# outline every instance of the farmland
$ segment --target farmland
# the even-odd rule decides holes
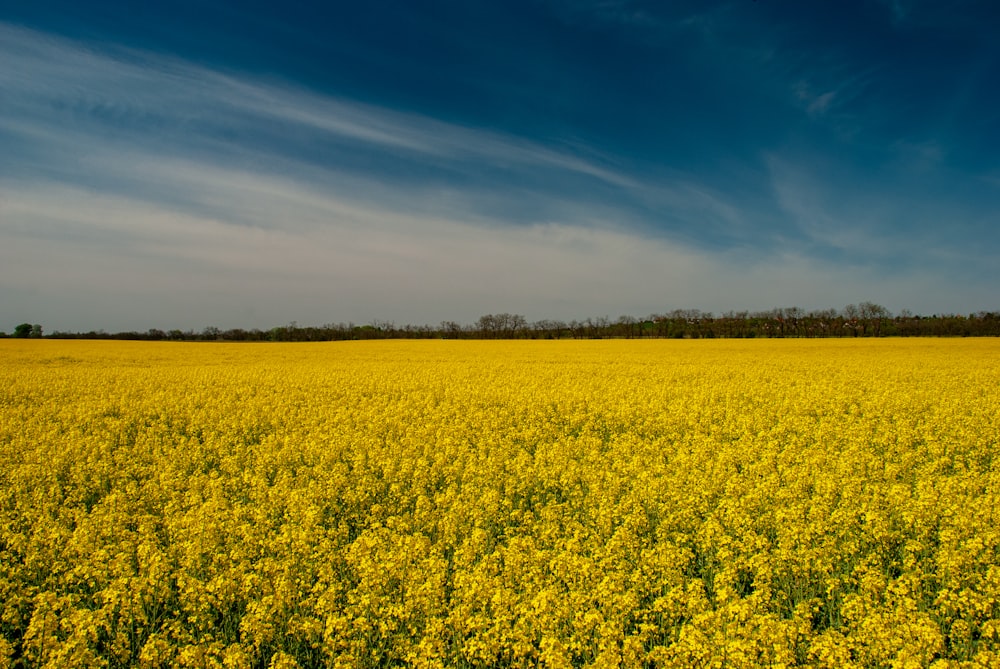
[[[0,666],[288,667],[713,666],[999,666],[1000,657],[1000,340],[845,340],[585,341],[386,341],[284,344],[0,341]]]

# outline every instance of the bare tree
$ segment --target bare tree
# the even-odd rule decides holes
[[[884,320],[890,317],[888,310],[882,306],[868,301],[858,304],[858,314],[862,324],[863,334],[867,334],[870,330],[873,336],[880,336]]]

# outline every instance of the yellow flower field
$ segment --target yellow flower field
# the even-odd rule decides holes
[[[507,667],[1000,666],[1000,340],[399,341],[267,345],[0,340],[0,667],[65,667]]]

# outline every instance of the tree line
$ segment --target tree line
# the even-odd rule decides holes
[[[392,322],[374,321],[368,324],[334,323],[318,326],[300,326],[295,322],[265,330],[207,327],[200,331],[159,330],[117,332],[93,331],[78,333],[60,332],[44,335],[41,325],[24,323],[17,326],[11,336],[23,338],[137,340],[154,341],[274,341],[281,342],[380,339],[590,339],[613,338],[785,338],[929,336],[942,337],[1000,336],[1000,312],[979,312],[966,315],[953,314],[915,315],[906,310],[894,315],[879,304],[862,302],[837,309],[806,311],[797,307],[777,308],[765,311],[730,311],[720,314],[692,309],[680,309],[642,317],[622,316],[616,319],[605,317],[566,321],[546,319],[530,322],[522,315],[505,313],[483,315],[473,324],[444,321],[437,325],[397,325]]]

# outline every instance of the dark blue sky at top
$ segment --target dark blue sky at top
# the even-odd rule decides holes
[[[669,26],[712,8],[712,3],[593,3],[506,2],[502,3],[433,2],[302,3],[298,2],[111,2],[20,2],[5,12],[11,21],[76,38],[170,53],[207,65],[293,80],[314,89],[394,107],[406,108],[447,120],[571,141],[575,135],[596,140],[639,160],[697,165],[704,132],[729,140],[733,154],[796,135],[793,114],[774,106],[764,70],[807,73],[813,66],[809,54],[827,52],[852,74],[869,74],[878,82],[879,95],[896,100],[904,114],[887,113],[869,129],[879,143],[925,131],[966,132],[952,126],[959,122],[985,131],[996,128],[998,87],[984,85],[1000,76],[996,31],[1000,26],[1000,7],[990,3],[925,3],[922,22],[903,29],[892,29],[890,12],[879,2],[727,2],[713,7],[722,17],[708,41],[700,30]],[[759,62],[754,50],[777,50],[775,62]],[[996,132],[982,136],[996,148]]]
[[[424,137],[454,132],[447,155],[394,148],[355,133],[317,133],[314,124],[264,124],[253,113],[182,117],[131,97],[125,81],[98,99],[69,100],[53,87],[44,103],[53,126],[79,123],[81,136],[110,136],[126,145],[231,167],[275,170],[294,179],[306,179],[305,166],[423,194],[416,208],[430,215],[444,211],[434,192],[461,192],[465,218],[492,217],[495,224],[575,223],[565,215],[565,203],[578,202],[610,216],[609,226],[711,253],[747,251],[755,263],[769,264],[766,253],[792,254],[806,267],[812,262],[853,265],[873,282],[871,293],[856,298],[878,300],[878,280],[905,285],[904,272],[936,272],[941,286],[975,285],[979,303],[999,287],[990,261],[1000,249],[1000,85],[1000,5],[989,2],[892,1],[791,3],[777,0],[657,3],[601,1],[282,3],[246,2],[42,2],[0,4],[0,21],[36,37],[139,66],[160,58],[230,78],[358,106],[360,117],[380,113],[396,131],[414,119]],[[0,170],[41,187],[46,180],[120,194],[127,178],[93,171],[75,175],[46,159],[12,123],[0,128],[0,141],[31,158]],[[207,211],[184,194],[162,191],[133,177],[128,187],[178,211]],[[725,306],[727,290],[721,283],[711,292],[679,295]],[[888,305],[938,310],[951,295],[944,288],[936,303]],[[907,300],[905,289],[895,287],[882,301]],[[462,149],[479,138],[490,148]],[[586,165],[561,169],[563,159]],[[756,308],[774,303],[764,294]],[[958,310],[973,305],[955,297]]]

